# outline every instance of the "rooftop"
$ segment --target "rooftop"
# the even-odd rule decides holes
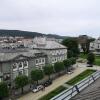
[[[100,78],[97,80],[92,84],[86,88],[81,92],[71,99],[72,100],[100,100]]]

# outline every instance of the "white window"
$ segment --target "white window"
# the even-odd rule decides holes
[[[16,71],[17,72],[13,72],[13,79],[14,79],[18,76],[18,72]]]
[[[55,59],[55,63],[57,61],[56,57]]]
[[[45,63],[45,58],[42,58],[42,63]]]
[[[13,71],[16,71],[18,68],[16,63],[15,63],[12,65]]]
[[[4,76],[4,80],[10,80],[10,74],[5,74]]]
[[[18,65],[19,69],[22,69],[23,67],[22,62],[19,62]]]
[[[24,73],[27,77],[28,75],[28,69],[24,69]]]
[[[41,63],[41,57],[39,60],[39,63]]]
[[[2,78],[0,78],[0,83],[2,80]]]
[[[23,64],[24,68],[28,68],[28,61],[24,61]]]
[[[35,61],[36,65],[37,64],[39,63],[37,58]]]
[[[18,74],[19,72],[19,75],[23,75],[23,70],[19,70]]]
[[[44,62],[44,59],[42,59],[42,62]]]
[[[54,62],[54,58],[52,58],[52,62]]]

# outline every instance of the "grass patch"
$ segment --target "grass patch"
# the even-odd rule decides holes
[[[85,59],[87,58],[87,54],[81,53],[80,53],[79,57]]]
[[[100,66],[100,56],[95,56],[95,60],[94,64]],[[87,58],[87,54],[83,55],[85,54],[82,53],[81,52],[79,57],[85,59]]]
[[[88,69],[78,75],[67,82],[66,83],[66,84],[73,85],[82,80],[96,71],[97,70]]]
[[[62,86],[59,86],[59,87],[49,93],[38,100],[49,100],[55,96],[60,93],[66,89],[68,89]]]
[[[96,57],[94,64],[100,66],[100,56],[96,56],[95,59]]]

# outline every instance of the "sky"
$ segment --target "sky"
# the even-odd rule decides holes
[[[94,37],[99,37],[100,35],[100,0],[0,0],[0,29],[8,29],[23,30],[28,31],[39,32],[49,34],[56,34],[64,36],[76,36],[84,34],[84,35],[88,35]]]

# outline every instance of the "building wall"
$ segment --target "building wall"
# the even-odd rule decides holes
[[[21,75],[19,74],[23,74],[30,77],[30,74],[32,70],[37,69],[42,69],[43,66],[45,66],[46,60],[45,62],[46,56],[42,56],[40,57],[26,58],[20,60],[20,58],[18,58],[15,60],[4,62],[0,63],[1,67],[0,65],[0,73],[2,73],[3,74],[2,79],[7,82],[10,83],[8,82],[13,82],[16,76]],[[36,63],[36,60],[40,61]],[[0,79],[1,81],[1,77]]]

